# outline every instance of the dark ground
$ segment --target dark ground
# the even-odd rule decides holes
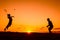
[[[24,33],[12,32],[0,32],[0,40],[60,40],[60,34],[54,33],[32,33],[30,34]]]

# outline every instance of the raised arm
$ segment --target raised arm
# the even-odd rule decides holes
[[[13,17],[15,16],[10,16]]]
[[[47,27],[49,26],[48,24]]]

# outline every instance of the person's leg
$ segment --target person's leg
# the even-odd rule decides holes
[[[49,33],[51,33],[51,30],[49,28]]]
[[[4,31],[6,31],[6,28],[4,28]]]
[[[3,30],[6,31],[10,25],[7,25],[5,29]]]
[[[7,26],[6,28],[7,30],[9,26]]]
[[[53,33],[51,32],[52,28],[47,29],[49,30],[49,33]]]

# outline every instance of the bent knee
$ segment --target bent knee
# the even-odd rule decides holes
[[[49,30],[52,30],[54,28],[49,28]]]

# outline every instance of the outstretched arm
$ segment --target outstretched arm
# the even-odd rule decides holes
[[[13,17],[15,16],[10,16]]]
[[[49,26],[48,24],[47,27]]]

